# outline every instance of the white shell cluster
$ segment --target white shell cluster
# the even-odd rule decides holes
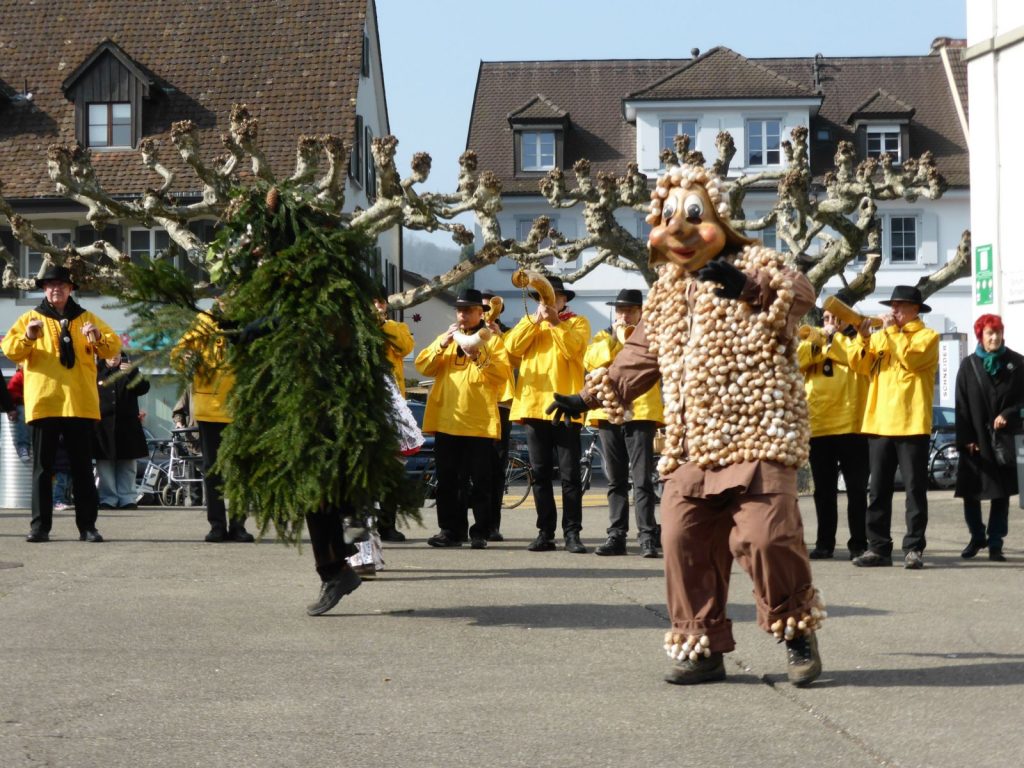
[[[665,265],[649,296],[644,317],[651,350],[658,357],[665,403],[666,443],[657,469],[664,477],[685,461],[695,462],[704,469],[758,460],[774,461],[790,467],[799,467],[807,460],[810,432],[803,381],[796,362],[796,344],[779,340],[795,295],[782,255],[757,245],[747,247],[733,264],[746,273],[768,272],[776,296],[770,306],[757,310],[746,302],[716,297],[717,283],[697,281],[689,272],[674,264]]]
[[[684,636],[670,631],[666,633],[663,646],[669,658],[678,661],[686,660],[695,661],[701,658],[705,658],[711,656],[710,641],[707,635],[698,636],[694,635]]]
[[[731,209],[725,197],[722,180],[709,174],[704,167],[687,164],[669,166],[666,172],[657,180],[655,188],[651,194],[650,212],[645,218],[648,224],[655,226],[661,223],[662,209],[662,201],[667,197],[671,187],[681,187],[686,190],[695,185],[704,186],[720,220],[728,222],[731,216]]]
[[[622,403],[617,393],[610,385],[607,368],[600,367],[586,375],[587,389],[599,399],[609,422],[615,424],[622,424],[633,419],[633,412],[630,408]]]
[[[779,640],[790,640],[801,635],[809,635],[819,630],[823,622],[828,616],[823,597],[820,591],[816,589],[812,603],[807,612],[798,617],[789,615],[785,620],[779,619],[771,625],[772,634]]]

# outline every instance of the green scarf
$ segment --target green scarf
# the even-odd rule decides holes
[[[992,352],[986,352],[980,342],[976,348],[975,355],[980,358],[985,371],[991,376],[995,376],[998,372],[1005,364],[1003,359],[1006,349],[1005,345]]]

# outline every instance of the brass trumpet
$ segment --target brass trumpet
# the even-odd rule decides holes
[[[523,289],[531,288],[538,294],[540,303],[552,307],[556,306],[556,300],[554,290],[549,281],[539,272],[519,268],[511,276],[511,282],[515,287]]]
[[[829,312],[845,326],[850,324],[859,329],[861,325],[865,320],[870,320],[870,328],[881,328],[883,324],[882,318],[878,317],[868,317],[860,314],[847,305],[835,296],[829,296],[823,303],[823,310]]]

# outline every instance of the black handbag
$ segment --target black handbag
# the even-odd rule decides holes
[[[990,445],[995,463],[1001,467],[1007,467],[1014,466],[1016,462],[1015,451],[1013,436],[1007,429],[997,430],[990,423],[987,428]],[[978,381],[982,391],[985,392],[985,384],[977,365],[972,358],[970,365]]]

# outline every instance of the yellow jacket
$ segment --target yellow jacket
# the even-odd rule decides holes
[[[196,421],[230,423],[232,419],[227,410],[228,397],[235,384],[235,374],[226,366],[227,342],[215,321],[205,313],[199,315],[195,324],[182,338],[171,352],[172,363],[180,370],[184,368],[184,357],[189,353],[202,354],[204,374],[197,372],[193,379],[193,410]],[[216,336],[211,344],[209,340],[211,335]]]
[[[583,360],[585,369],[589,372],[601,367],[608,367],[623,348],[617,337],[605,330],[597,332],[586,351]],[[660,386],[660,382],[656,382],[649,390],[635,399],[632,404],[633,421],[648,420],[663,425],[663,404]],[[588,412],[586,417],[589,424],[596,425],[599,420],[607,420],[607,416],[603,409],[597,409]]]
[[[886,436],[904,436],[930,434],[932,425],[932,408],[938,359],[939,335],[927,327],[919,318],[904,325],[902,329],[893,326],[874,333],[866,340],[859,337],[855,339],[853,349],[862,355],[857,369],[869,377],[869,386],[861,431],[867,434]]]
[[[415,343],[414,338],[407,324],[393,320],[387,320],[382,324],[382,329],[388,341],[386,355],[394,371],[394,376],[399,390],[404,398],[406,394],[404,372],[404,357],[414,350]]]
[[[512,374],[502,339],[497,334],[487,341],[476,361],[471,361],[467,356],[458,354],[460,347],[453,341],[442,349],[441,343],[447,334],[442,334],[416,356],[415,368],[425,376],[435,378],[427,399],[422,429],[424,433],[442,433],[451,435],[500,439],[501,429],[497,404]]]
[[[867,379],[855,370],[850,370],[851,357],[856,367],[860,354],[856,341],[836,332],[830,343],[822,330],[816,328],[810,337],[801,341],[797,351],[799,368],[804,377],[812,437],[860,433],[868,387]]]
[[[75,364],[70,369],[61,364],[59,357],[59,339],[60,327],[57,321],[33,309],[20,316],[3,339],[1,346],[5,355],[13,362],[23,364],[24,374],[25,422],[54,417],[70,417],[100,420],[100,413],[97,380],[96,356],[108,360],[121,350],[121,341],[109,326],[88,310],[69,322],[68,330],[75,351]],[[26,325],[35,318],[44,322],[42,336],[33,341],[25,337]],[[91,322],[101,332],[101,339],[95,343],[89,342],[81,331],[86,322]]]
[[[583,357],[590,334],[590,325],[585,317],[575,315],[553,326],[546,321],[534,325],[532,316],[526,315],[505,335],[505,345],[510,355],[520,358],[519,374],[510,419],[516,421],[528,418],[551,419],[545,410],[553,400],[553,393],[576,394],[583,386]]]

